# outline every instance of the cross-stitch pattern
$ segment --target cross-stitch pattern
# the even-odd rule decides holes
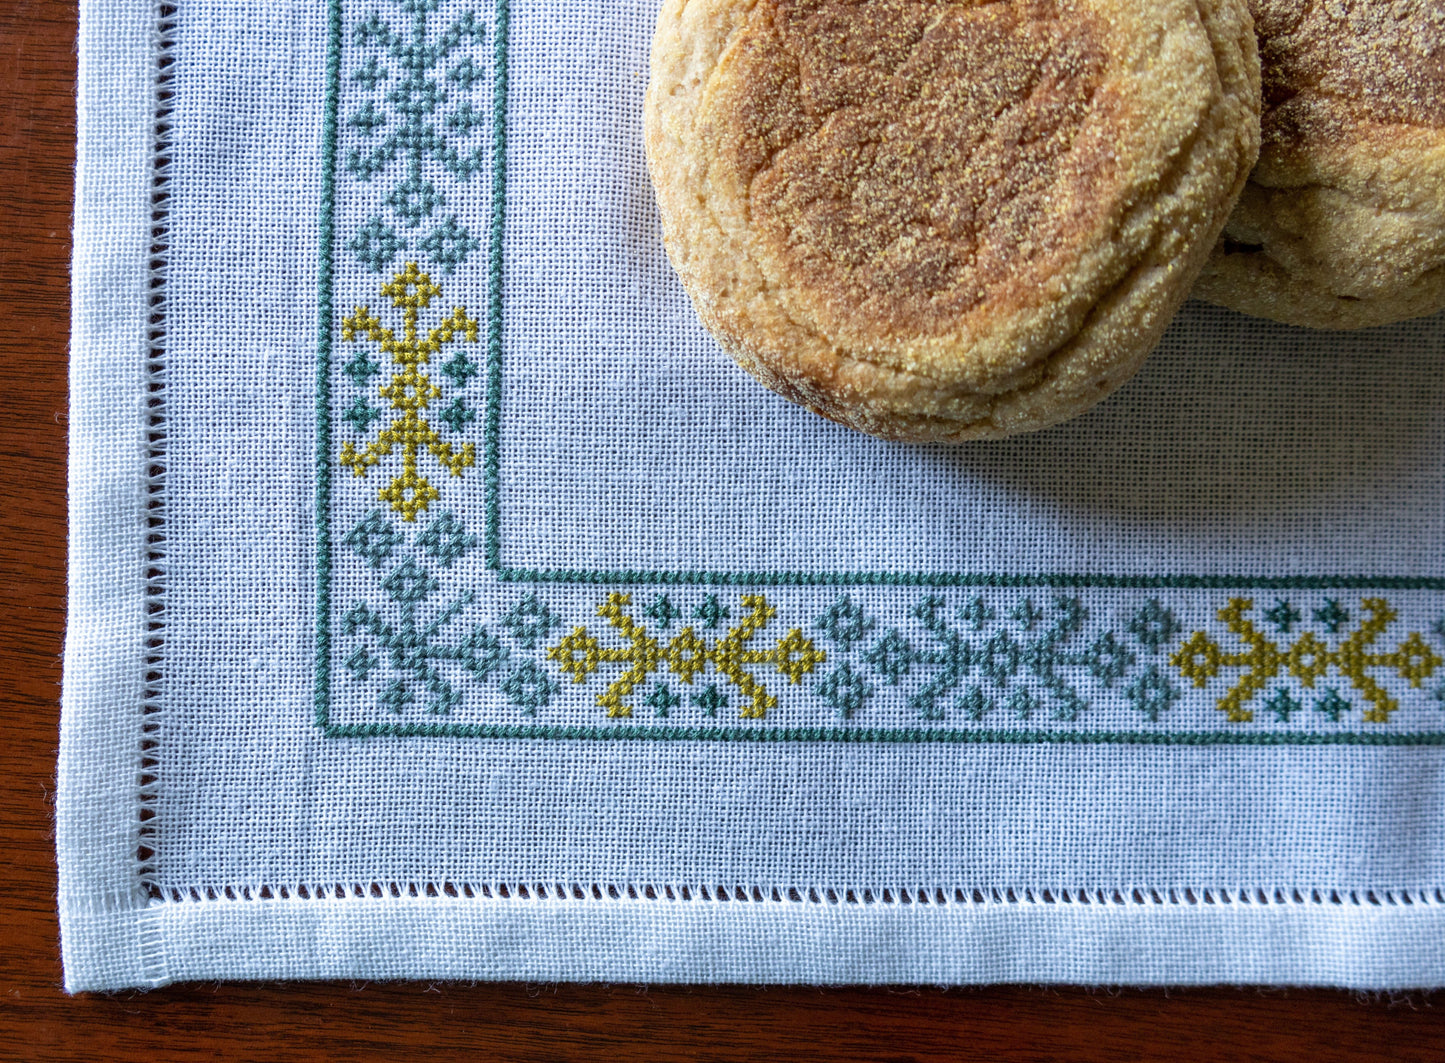
[[[1362,718],[1373,723],[1386,723],[1401,704],[1380,685],[1374,673],[1388,668],[1418,690],[1445,662],[1417,632],[1411,632],[1390,652],[1377,652],[1374,645],[1399,615],[1384,598],[1365,598],[1359,603],[1364,617],[1350,636],[1333,646],[1307,631],[1285,649],[1259,631],[1247,614],[1255,607],[1252,599],[1234,598],[1217,615],[1247,649],[1227,653],[1203,631],[1196,631],[1170,660],[1196,687],[1204,687],[1224,668],[1243,671],[1217,704],[1232,722],[1250,722],[1255,714],[1248,706],[1283,669],[1309,691],[1333,669],[1349,680],[1367,704]],[[1333,635],[1351,618],[1334,598],[1312,614]],[[1302,706],[1281,686],[1264,706],[1278,718],[1285,721]],[[1347,711],[1348,704],[1334,688],[1329,688],[1319,710],[1336,721]],[[1301,616],[1287,602],[1278,602],[1267,614],[1283,632]]]
[[[782,983],[1324,984],[1375,991],[1445,984],[1445,464],[1445,315],[1356,334],[1314,333],[1187,305],[1135,380],[1083,418],[1028,437],[956,447],[905,447],[847,431],[757,386],[709,337],[664,253],[639,121],[658,0],[413,0],[156,4],[82,0],[75,233],[70,589],[55,831],[66,988],[83,992],[233,978],[422,978]]]
[[[609,596],[596,612],[618,630],[628,646],[607,649],[584,627],[577,628],[548,651],[548,656],[579,685],[603,664],[625,664],[629,666],[596,700],[610,717],[631,716],[633,707],[627,702],[634,689],[664,664],[687,686],[711,667],[735,687],[744,699],[741,716],[762,719],[777,703],[752,666],[770,666],[796,685],[827,657],[795,627],[766,650],[754,647],[754,639],[776,615],[776,611],[762,595],[743,596],[741,605],[748,615],[724,637],[710,642],[697,636],[689,626],[664,647],[630,616],[631,595],[618,593]],[[714,683],[709,685],[700,703],[711,716],[726,702]],[[670,618],[679,614],[667,609],[657,614]]]
[[[398,367],[388,382],[377,387],[377,395],[401,414],[360,450],[349,440],[340,447],[339,463],[361,478],[399,446],[401,453],[401,470],[377,495],[410,523],[440,495],[430,481],[418,472],[419,454],[424,447],[443,469],[456,478],[475,464],[475,444],[468,442],[455,449],[431,425],[424,414],[444,398],[445,392],[426,371],[432,356],[440,354],[453,343],[477,343],[480,328],[463,307],[456,307],[423,337],[418,326],[419,314],[442,291],[413,263],[380,289],[403,314],[400,338],[363,306],[342,321],[341,338],[349,344],[369,340]],[[344,369],[360,385],[385,372],[361,348]],[[444,417],[456,432],[466,423],[457,411],[468,412],[463,397],[456,396]],[[443,371],[465,382],[470,363],[460,349]],[[368,420],[385,415],[366,407]],[[358,397],[352,408],[364,407],[365,399]]]
[[[338,1],[330,96],[336,146],[328,165],[329,194],[353,204],[339,228],[330,199],[324,206],[323,314],[320,509],[329,530],[321,545],[318,722],[328,733],[701,738],[752,736],[857,741],[1256,741],[1445,741],[1445,626],[1438,577],[1259,577],[974,573],[647,572],[512,567],[504,560],[500,472],[504,330],[502,307],[509,2],[487,14],[433,0],[387,0],[364,7]],[[382,482],[363,498],[330,489],[335,474]],[[327,319],[337,285],[357,296]],[[1259,598],[1229,597],[1257,585],[1273,593]]]
[[[950,622],[947,599],[937,594],[920,598],[910,614],[928,634],[920,645],[891,627],[861,655],[862,666],[877,686],[898,686],[904,677],[917,670],[928,680],[908,697],[908,705],[921,720],[942,720],[950,709],[977,721],[1001,708],[1022,721],[1043,710],[1056,720],[1075,721],[1088,704],[1069,674],[1074,671],[1089,675],[1107,689],[1128,673],[1138,657],[1110,631],[1101,631],[1091,639],[1080,638],[1088,614],[1077,598],[1056,596],[1049,611],[1036,605],[1030,595],[1019,598],[1003,619],[977,595],[952,610],[958,625]],[[816,623],[835,640],[843,654],[876,624],[848,595],[843,595]],[[849,717],[859,710],[876,689],[858,676],[860,664],[844,662],[819,689],[819,693]],[[1172,626],[1172,615],[1152,600],[1138,611],[1133,629],[1144,630],[1147,619],[1156,614]],[[1129,698],[1136,702],[1146,694],[1142,688]]]
[[[402,253],[422,258],[447,275],[455,272],[481,244],[447,207],[446,198],[423,165],[433,161],[465,183],[488,166],[491,145],[477,134],[489,126],[488,76],[477,50],[486,42],[486,27],[470,10],[443,27],[433,25],[438,0],[399,0],[385,16],[377,9],[352,29],[345,77],[364,99],[344,117],[345,126],[362,142],[345,153],[345,172],[364,182],[386,181],[385,215],[376,214],[345,241],[358,263],[380,274]]]
[[[516,619],[538,608],[533,597],[517,604],[491,632],[485,625],[467,622],[478,600],[474,591],[464,591],[448,601],[440,600],[440,584],[433,570],[450,568],[475,547],[476,540],[451,513],[443,513],[409,538],[375,510],[347,534],[346,545],[382,574],[378,588],[385,600],[353,602],[342,616],[343,664],[354,686],[386,713],[401,718],[420,711],[432,716],[446,716],[461,703],[466,692],[498,691],[523,715],[531,716],[547,705],[558,685],[527,651],[536,648],[535,628]]]

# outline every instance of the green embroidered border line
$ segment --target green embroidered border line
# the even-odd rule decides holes
[[[331,368],[334,304],[336,172],[344,0],[328,0],[328,35],[322,149],[323,171],[319,215],[317,437],[317,637],[316,724],[328,738],[449,737],[516,739],[985,744],[1284,745],[1445,746],[1445,731],[1404,733],[1348,732],[1317,733],[1205,731],[1191,732],[822,728],[417,724],[332,724],[330,720],[331,665]],[[489,255],[484,452],[485,564],[501,581],[519,583],[759,586],[848,586],[1268,589],[1445,589],[1445,578],[1359,575],[1268,577],[1189,575],[1156,575],[849,572],[845,573],[535,569],[505,566],[501,558],[500,459],[502,367],[503,254],[506,190],[509,0],[495,0],[492,211]]]
[[[500,459],[502,368],[503,243],[506,205],[506,180],[509,0],[497,0],[495,9],[492,210],[489,259],[487,335],[487,392],[484,417],[483,468],[486,566],[503,582],[606,584],[752,586],[969,586],[988,587],[1268,589],[1406,589],[1445,590],[1445,576],[1328,575],[1272,577],[1233,575],[1120,575],[1081,573],[1011,574],[775,571],[535,569],[504,565],[501,556]],[[330,297],[333,250],[332,211],[335,184],[336,138],[341,38],[341,0],[330,0],[332,24],[328,70],[322,213],[322,372],[328,392],[332,313]],[[321,450],[318,494],[330,499],[327,451]],[[329,395],[321,410],[321,436],[329,442]]]
[[[500,555],[500,515],[501,349],[503,294],[503,240],[505,217],[506,136],[506,108],[508,81],[509,0],[496,0],[494,51],[492,227],[490,234],[487,333],[487,390],[484,417],[484,446],[485,556],[487,567],[494,571],[502,571]]]
[[[1150,576],[1056,573],[1031,574],[854,572],[850,573],[674,571],[495,568],[489,564],[502,581],[528,583],[754,586],[880,586],[945,587],[1158,589],[1169,588],[1249,590],[1268,589],[1332,590],[1336,589],[1445,590],[1445,578],[1359,575],[1268,577],[1228,575],[1168,575]],[[494,546],[488,526],[488,558]]]
[[[667,571],[633,570],[536,569],[507,566],[501,561],[500,453],[502,372],[502,243],[505,209],[508,0],[498,0],[496,11],[494,102],[493,204],[490,261],[486,399],[484,435],[485,558],[487,566],[504,582],[541,583],[755,586],[970,586],[987,587],[1273,589],[1412,589],[1445,590],[1445,577],[1416,577],[1365,575],[1266,577],[1191,574],[1146,576],[1087,574],[1038,574],[849,572],[835,573],[684,570]]]
[[[753,742],[792,742],[938,744],[959,745],[974,744],[1315,746],[1342,745],[1387,746],[1445,746],[1445,732],[1390,733],[1386,732],[1271,732],[1261,733],[1210,731],[1180,732],[922,729],[834,728],[665,727],[626,725],[612,727],[570,725],[357,724],[325,726],[327,737],[348,738],[393,737],[448,737],[571,740]]]
[[[331,673],[330,618],[332,561],[331,538],[331,364],[334,321],[335,189],[342,32],[341,0],[330,0],[328,7],[326,78],[322,147],[323,170],[319,221],[317,414],[317,610],[315,710],[317,724],[324,730],[328,727]]]

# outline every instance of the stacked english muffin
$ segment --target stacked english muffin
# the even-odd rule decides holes
[[[1431,94],[1391,103],[1389,85],[1406,94],[1424,80],[1440,93],[1435,5],[1417,4],[1424,47],[1402,48],[1392,73],[1364,79],[1317,20],[1354,17],[1348,3],[1289,4],[1311,15],[1274,14],[1269,0],[665,0],[656,32],[645,116],[647,151],[670,257],[704,324],[743,367],[765,385],[824,416],[880,437],[921,442],[997,438],[1044,427],[1081,413],[1134,374],[1204,270],[1201,296],[1283,320],[1348,327],[1445,306],[1441,144]],[[1267,65],[1276,52],[1291,58],[1265,77],[1263,158],[1258,33]],[[1309,202],[1346,187],[1349,209],[1330,210]],[[1369,219],[1403,204],[1408,221],[1371,227]],[[1387,124],[1408,134],[1400,150],[1379,148]],[[1357,268],[1329,250],[1345,240],[1364,261]],[[1324,128],[1348,130],[1323,146],[1311,139]],[[1358,8],[1398,10],[1411,4],[1378,0]],[[1360,84],[1360,107],[1339,87]],[[1411,241],[1410,223],[1430,230]]]
[[[1263,77],[1262,147],[1259,161],[1194,294],[1253,315],[1320,329],[1350,329],[1431,314],[1445,307],[1445,5],[1439,0],[1249,0],[1259,40]]]

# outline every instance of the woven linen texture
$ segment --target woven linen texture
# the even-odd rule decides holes
[[[69,979],[78,987],[201,977],[373,975],[799,980],[1292,981],[1414,986],[1440,980],[1441,744],[1445,742],[1444,335],[1438,318],[1345,336],[1308,333],[1190,304],[1135,382],[1079,421],[1007,443],[922,448],[880,443],[821,421],[751,383],[701,330],[664,257],[639,137],[652,3],[334,1],[328,5],[88,5],[83,86],[165,72],[164,170],[109,179],[139,233],[155,218],[148,176],[164,176],[164,343],[144,343],[140,291],[115,298],[138,326],[118,364],[97,337],[77,332],[77,407],[117,410],[81,444],[144,436],[154,418],[105,393],[141,394],[147,359],[164,359],[164,448],[133,441],[134,465],[111,471],[83,453],[72,475],[120,483],[164,459],[164,536],[87,519],[74,543],[79,575],[117,533],[131,550],[119,599],[138,616],[147,598],[136,569],[161,568],[162,634],[106,648],[90,637],[100,605],[77,600],[68,665],[61,854]],[[80,225],[76,261],[139,279],[151,244],[117,247]],[[96,103],[81,170],[122,151],[99,133],[153,128],[155,111],[112,118]],[[118,753],[90,794],[81,772],[104,733],[148,769],[143,793]],[[151,694],[95,694],[95,677],[150,659]],[[77,287],[77,319],[101,310],[99,285]],[[103,869],[86,844],[108,808]],[[158,43],[122,55],[118,26]],[[81,188],[82,220],[106,193]]]

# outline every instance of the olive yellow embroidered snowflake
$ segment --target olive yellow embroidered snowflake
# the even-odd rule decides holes
[[[475,446],[468,442],[458,450],[442,440],[423,414],[444,394],[425,372],[431,357],[462,338],[467,343],[478,343],[480,326],[458,306],[422,339],[418,324],[419,315],[442,290],[412,262],[380,291],[390,298],[394,307],[402,310],[402,332],[399,338],[365,307],[359,307],[342,322],[342,339],[352,344],[365,339],[377,344],[382,354],[390,354],[396,369],[389,384],[380,385],[377,392],[399,415],[359,452],[351,441],[343,444],[339,456],[340,463],[362,477],[399,447],[401,452],[401,471],[377,495],[410,523],[440,494],[417,468],[423,447],[454,477],[475,464]]]
[[[742,604],[748,615],[724,637],[711,642],[696,635],[692,626],[684,629],[664,647],[628,614],[631,595],[613,592],[596,611],[620,632],[627,645],[617,648],[605,647],[583,627],[578,627],[548,650],[548,655],[579,685],[604,663],[629,665],[596,699],[611,717],[632,716],[632,709],[625,699],[664,664],[688,685],[710,665],[743,694],[742,718],[762,718],[778,701],[749,670],[749,666],[769,664],[795,684],[827,658],[825,652],[818,650],[796,627],[767,650],[752,648],[752,641],[777,613],[762,595],[743,596]],[[714,687],[710,688],[713,702],[725,703]]]
[[[1362,718],[1370,723],[1386,723],[1400,704],[1369,674],[1371,670],[1388,669],[1418,689],[1445,661],[1413,631],[1390,652],[1377,652],[1374,644],[1398,615],[1384,598],[1364,598],[1360,604],[1366,615],[1356,630],[1333,647],[1308,631],[1284,649],[1258,630],[1246,613],[1253,609],[1253,600],[1236,598],[1216,614],[1247,648],[1241,652],[1226,652],[1203,631],[1195,631],[1171,657],[1171,663],[1200,689],[1224,668],[1244,671],[1217,704],[1231,722],[1251,722],[1255,716],[1249,704],[1283,670],[1311,690],[1333,667],[1370,703]],[[1349,618],[1332,599],[1328,604],[1329,612],[1317,610],[1314,616],[1335,631]],[[1332,688],[1319,709],[1337,720],[1341,714],[1343,701]],[[1281,689],[1267,706],[1281,719],[1289,719],[1285,710],[1288,692]]]

